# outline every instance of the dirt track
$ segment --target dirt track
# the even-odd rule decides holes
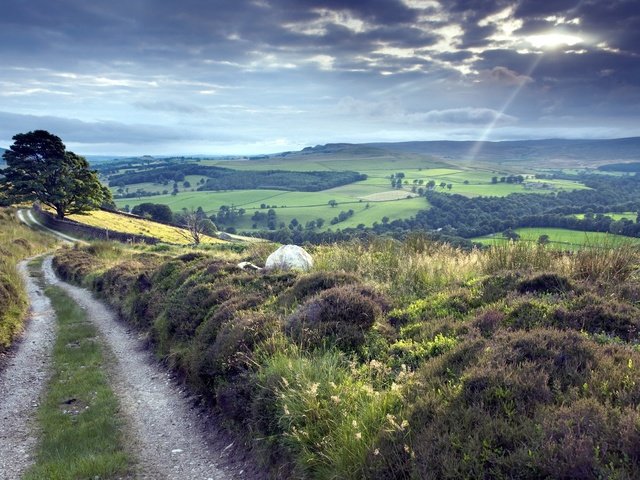
[[[131,434],[128,438],[129,445],[138,461],[136,478],[189,480],[234,478],[251,479],[260,478],[257,470],[249,466],[240,448],[198,408],[193,407],[187,393],[175,385],[169,374],[160,367],[133,332],[117,320],[115,315],[88,291],[61,281],[54,274],[49,256],[44,262],[43,266],[46,282],[61,287],[86,311],[89,319],[96,325],[112,355],[113,361],[108,369],[114,390],[119,400]]]
[[[55,316],[48,298],[44,294],[42,290],[29,275],[25,261],[19,264],[18,268],[25,282],[31,305],[30,317],[26,324],[26,329],[18,343],[11,350],[0,375],[0,477],[4,480],[19,479],[24,471],[31,465],[35,446],[37,442],[36,413],[40,396],[49,376],[52,347],[55,340]]]
[[[244,448],[219,426],[213,418],[194,404],[192,397],[172,379],[170,374],[158,364],[137,336],[118,320],[114,314],[86,290],[63,282],[54,275],[50,256],[43,261],[44,282],[62,287],[87,313],[88,319],[95,324],[105,345],[108,362],[106,369],[113,389],[120,403],[127,430],[125,434],[126,446],[135,461],[134,479],[208,480],[237,479],[257,480],[266,477],[251,461]],[[11,350],[0,373],[0,479],[5,480],[18,480],[33,462],[34,449],[38,439],[36,416],[38,403],[50,374],[51,354],[55,339],[56,321],[50,302],[39,285],[28,274],[25,261],[18,267],[25,280],[32,311],[23,336]]]

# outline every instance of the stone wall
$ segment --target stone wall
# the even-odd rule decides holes
[[[155,244],[160,241],[156,238],[147,236],[118,232],[112,230],[99,228],[79,223],[68,219],[60,220],[50,213],[42,210],[36,203],[33,207],[34,214],[37,220],[44,225],[54,230],[76,237],[89,239],[112,240],[128,243],[140,243]],[[112,212],[111,213],[118,214],[118,212]]]

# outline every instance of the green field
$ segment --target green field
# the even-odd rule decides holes
[[[267,212],[261,208],[261,203],[275,209],[278,223],[283,222],[288,225],[293,217],[303,224],[321,217],[327,221],[323,229],[356,227],[360,223],[370,226],[375,222],[380,222],[383,216],[391,218],[408,218],[420,210],[428,208],[428,203],[424,198],[418,197],[382,201],[362,200],[358,197],[381,192],[379,188],[355,188],[350,185],[320,192],[286,192],[275,190],[251,190],[216,192],[187,192],[176,195],[163,195],[133,199],[123,199],[115,201],[120,209],[127,205],[131,208],[140,203],[149,202],[166,204],[174,211],[179,211],[184,208],[195,209],[201,206],[208,215],[216,213],[221,205],[232,205],[246,210],[245,215],[236,223],[236,228],[251,229],[254,222],[250,218],[256,210]],[[333,226],[329,225],[330,220],[341,212],[353,209],[355,214],[347,220]],[[336,207],[330,207],[328,203],[332,199],[339,203]],[[411,192],[405,192],[405,196]]]
[[[640,239],[606,233],[596,232],[588,232],[557,228],[549,228],[541,227],[539,228],[521,228],[514,230],[521,237],[519,241],[537,242],[541,235],[548,235],[551,246],[561,249],[571,249],[588,247],[611,246],[629,243],[640,245]],[[509,241],[501,234],[473,238],[470,240],[487,245],[493,245]]]
[[[602,214],[603,215],[611,218],[615,221],[618,221],[624,219],[635,221],[638,215],[638,212],[610,212]],[[581,219],[585,219],[585,214],[575,214],[574,217]]]
[[[177,195],[166,194],[134,198],[116,199],[118,208],[130,207],[146,202],[167,204],[174,211],[201,207],[211,216],[223,205],[246,209],[246,214],[232,225],[239,230],[254,230],[252,214],[264,204],[277,211],[277,223],[289,224],[295,217],[301,224],[320,218],[326,220],[322,230],[372,225],[387,216],[390,220],[408,218],[428,207],[426,199],[417,197],[418,189],[425,189],[428,181],[435,181],[436,191],[467,196],[504,196],[514,193],[549,193],[557,191],[587,188],[580,183],[564,180],[536,180],[530,172],[505,169],[499,166],[480,164],[474,167],[465,164],[453,165],[425,155],[401,154],[390,153],[386,155],[356,156],[324,155],[298,155],[257,160],[204,160],[200,163],[248,171],[273,170],[306,171],[349,170],[367,174],[366,180],[318,192],[303,192],[260,189],[200,192],[196,190],[201,176],[188,176],[191,187],[185,189],[180,181]],[[128,186],[128,194],[140,190],[151,192],[172,191],[173,184],[142,183]],[[492,184],[492,177],[500,177],[520,174],[526,179],[523,184],[500,182]],[[335,225],[329,223],[341,211],[354,210],[354,216]],[[400,172],[404,174],[402,189],[394,188],[391,183],[391,176]],[[331,199],[339,203],[334,209],[327,204]],[[265,225],[257,224],[256,229],[264,229]]]

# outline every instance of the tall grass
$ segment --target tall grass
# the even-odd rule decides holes
[[[482,254],[479,250],[466,251],[444,244],[437,243],[415,236],[405,243],[387,239],[377,239],[369,242],[355,241],[340,245],[318,247],[314,254],[316,270],[333,271],[343,271],[355,274],[363,279],[377,284],[401,301],[422,297],[451,284],[463,282],[473,277],[479,272],[482,265]]]
[[[304,478],[334,479],[363,478],[366,456],[376,455],[375,448],[380,431],[387,428],[399,428],[408,430],[408,423],[401,418],[402,398],[399,383],[391,383],[387,388],[380,387],[379,377],[386,374],[385,367],[378,362],[357,366],[349,362],[342,353],[332,350],[310,354],[292,348],[287,352],[277,352],[269,357],[259,373],[258,381],[261,387],[270,393],[267,398],[274,401],[266,411],[265,422],[272,422],[274,417],[281,432],[278,436],[295,461],[294,472]],[[398,382],[406,380],[404,372],[397,377]]]
[[[578,252],[572,257],[571,267],[574,275],[585,280],[592,281],[597,281],[607,285],[616,282],[623,282],[627,280],[634,274],[640,273],[640,248],[637,244],[616,242],[615,244],[609,245],[592,245]]]
[[[0,213],[0,350],[9,346],[13,340],[21,331],[27,308],[27,299],[22,280],[16,268],[17,263],[21,260],[35,254],[41,253],[53,247],[55,242],[52,238],[41,233],[34,231],[20,223],[15,216],[14,209],[1,208]]]

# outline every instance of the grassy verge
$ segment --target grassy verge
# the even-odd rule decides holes
[[[42,434],[36,457],[36,462],[24,478],[28,480],[41,479],[116,478],[126,474],[130,468],[130,459],[123,450],[121,424],[117,399],[109,387],[103,367],[104,357],[95,328],[88,322],[82,309],[59,288],[50,287],[45,290],[51,300],[58,319],[58,335],[54,349],[53,364],[54,373],[47,393],[38,413]]]
[[[18,222],[12,209],[1,208],[0,213],[0,351],[8,347],[16,336],[21,332],[23,322],[26,316],[27,304],[27,298],[21,278],[16,268],[16,264],[21,260],[35,254],[41,253],[53,247],[55,241],[50,237],[32,230]]]

